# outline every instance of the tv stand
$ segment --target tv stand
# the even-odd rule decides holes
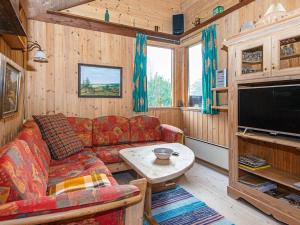
[[[228,70],[232,73],[229,77],[229,102],[228,106],[229,122],[229,137],[230,141],[229,152],[229,179],[228,194],[236,199],[241,198],[247,201],[264,212],[287,224],[300,224],[300,208],[282,199],[274,197],[271,193],[265,193],[257,190],[250,185],[240,182],[246,175],[263,178],[276,184],[279,192],[286,194],[300,194],[300,188],[298,184],[300,181],[300,138],[296,137],[281,135],[281,133],[259,132],[250,128],[246,129],[245,128],[239,129],[239,118],[238,111],[239,105],[238,94],[240,89],[244,87],[249,87],[258,88],[264,85],[269,86],[287,82],[290,84],[298,83],[300,79],[300,50],[296,60],[284,58],[280,53],[280,49],[283,44],[282,40],[291,40],[293,36],[300,45],[300,13],[293,17],[282,20],[278,19],[274,24],[265,25],[239,34],[230,38],[224,43],[228,48]],[[270,167],[266,167],[258,169],[248,168],[239,165],[239,156],[250,154],[266,160]],[[262,60],[253,62],[245,61],[243,56],[254,54],[258,51],[261,52]],[[272,114],[271,109],[269,114]]]

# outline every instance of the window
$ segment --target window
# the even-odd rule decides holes
[[[202,45],[203,44],[199,43],[188,48],[188,78],[189,84],[188,90],[189,102],[189,106],[194,107],[201,107],[202,101]]]
[[[173,57],[173,53],[172,49],[156,47],[152,46],[147,46],[147,79],[148,101],[149,107],[167,107],[172,105],[172,75]]]

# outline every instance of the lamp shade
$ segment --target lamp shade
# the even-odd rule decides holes
[[[34,57],[34,61],[39,62],[48,62],[45,52],[41,50],[37,50],[35,53]]]

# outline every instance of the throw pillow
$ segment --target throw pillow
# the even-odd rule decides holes
[[[101,174],[93,173],[95,174],[74,178],[72,178],[59,183],[49,187],[48,190],[48,195],[57,195],[69,192],[81,190],[85,190],[100,187],[104,187],[111,186],[111,184],[109,180],[105,174]]]
[[[38,125],[41,131],[43,138],[46,142],[50,151],[52,158],[55,160],[63,159],[84,149],[81,141],[72,128],[67,119],[62,113],[54,115],[38,115],[32,116]]]

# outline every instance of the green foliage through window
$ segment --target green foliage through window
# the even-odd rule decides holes
[[[170,107],[172,104],[172,66],[173,62],[172,49],[156,47],[152,46],[147,46],[147,83],[148,103],[149,107]]]

